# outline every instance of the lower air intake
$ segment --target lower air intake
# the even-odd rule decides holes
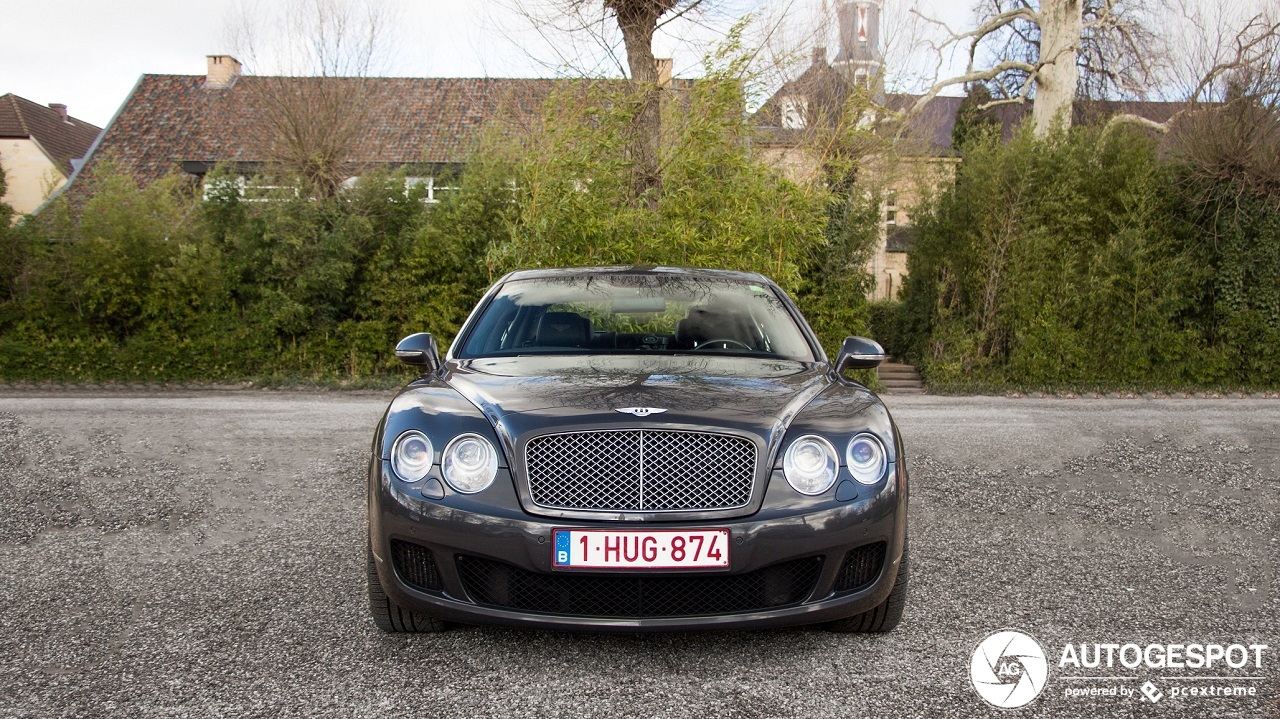
[[[885,542],[877,542],[856,548],[848,553],[842,565],[834,586],[834,591],[851,591],[861,589],[875,582],[880,575],[884,564],[886,548]]]
[[[545,574],[533,572],[500,562],[471,556],[458,556],[458,569],[466,591],[476,604],[528,612],[568,616],[610,618],[654,618],[733,614],[771,609],[799,604],[812,593],[821,571],[822,559],[818,557],[795,560],[736,575],[654,576],[583,574]]]
[[[390,543],[390,551],[395,571],[402,581],[418,589],[429,591],[440,591],[443,586],[433,554],[429,549],[413,543],[392,539]]]

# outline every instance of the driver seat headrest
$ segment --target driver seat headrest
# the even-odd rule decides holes
[[[590,342],[592,334],[590,319],[571,312],[546,312],[539,321],[536,333],[536,344],[545,347],[583,347]]]

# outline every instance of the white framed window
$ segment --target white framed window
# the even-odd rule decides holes
[[[248,202],[267,202],[278,198],[282,193],[286,195],[291,194],[296,198],[300,196],[300,188],[296,185],[281,185],[267,184],[257,179],[252,179],[242,175],[232,178],[206,179],[202,187],[202,199],[206,201],[213,199],[214,195],[228,188],[236,194],[240,200]]]
[[[298,185],[282,185],[268,184],[242,175],[230,178],[205,179],[202,188],[202,199],[207,201],[221,195],[224,189],[230,189],[241,201],[254,202],[267,202],[280,197],[282,193],[299,197],[302,191]],[[405,182],[405,194],[412,188],[425,185],[424,202],[430,204],[438,203],[443,193],[458,190],[456,186],[441,184],[432,176],[426,177],[406,177]],[[340,184],[345,191],[357,187],[360,177],[349,177]]]
[[[412,188],[425,186],[425,194],[422,201],[429,204],[436,204],[440,201],[441,194],[457,190],[457,186],[439,184],[434,176],[428,176],[426,177],[407,177],[405,181],[406,193]]]
[[[806,98],[800,97],[784,97],[781,103],[781,127],[788,129],[805,129],[807,122],[808,103]]]

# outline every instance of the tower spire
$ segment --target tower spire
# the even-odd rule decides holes
[[[837,12],[840,40],[840,49],[832,65],[843,74],[850,83],[870,89],[877,98],[883,94],[882,78],[884,67],[884,60],[880,48],[880,24],[884,0],[838,0]]]

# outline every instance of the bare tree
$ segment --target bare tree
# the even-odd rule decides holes
[[[916,112],[941,92],[952,87],[983,83],[991,89],[994,97],[986,106],[1034,101],[1031,120],[1038,134],[1046,134],[1056,121],[1070,126],[1072,102],[1082,94],[1100,94],[1111,88],[1135,89],[1145,81],[1150,69],[1145,62],[1151,37],[1145,24],[1142,3],[1107,0],[993,0],[981,7],[977,26],[967,30],[956,30],[943,22],[914,11],[944,33],[941,40],[932,44],[938,59],[938,75],[950,52],[962,51],[967,59],[963,72],[934,81],[912,108]]]
[[[1164,62],[1160,83],[1163,95],[1169,100],[1194,102],[1219,101],[1225,98],[1228,77],[1243,68],[1263,69],[1274,64],[1275,42],[1280,15],[1274,3],[1267,0],[1217,0],[1211,3],[1192,0],[1172,0],[1171,11],[1162,34]]]
[[[1178,0],[1178,15],[1168,25],[1162,38],[1165,60],[1159,82],[1161,93],[1166,99],[1185,102],[1186,108],[1161,122],[1131,114],[1118,114],[1109,120],[1109,127],[1127,123],[1164,133],[1204,103],[1246,102],[1273,110],[1280,101],[1280,9],[1248,0],[1222,0],[1212,5]],[[1269,115],[1264,112],[1250,117],[1264,118]]]
[[[661,132],[661,111],[658,69],[652,46],[659,19],[677,8],[679,0],[604,0],[604,7],[613,13],[623,37],[631,79],[636,91],[639,107],[633,122],[632,152],[634,163],[633,190],[638,197],[647,191],[660,189],[661,180],[658,155]],[[684,0],[687,4],[680,12],[688,12],[704,0]]]
[[[707,8],[714,4],[708,0],[512,0],[511,5],[553,46],[563,37],[588,37],[615,66],[629,76],[636,108],[632,123],[630,149],[633,166],[633,192],[636,197],[653,197],[661,186],[661,168],[658,153],[661,135],[661,108],[664,89],[659,81],[659,70],[653,47],[655,34],[679,20],[694,21],[704,16]],[[626,65],[615,51],[613,31],[620,34]],[[569,64],[572,59],[562,56],[563,63]]]
[[[333,194],[353,171],[352,151],[382,99],[367,78],[382,68],[391,20],[388,5],[371,0],[287,0],[272,5],[241,5],[228,26],[229,43],[257,76],[245,84],[270,131],[268,149],[271,159],[299,175],[313,193],[324,197]]]
[[[880,30],[881,49],[885,62],[883,81],[886,87],[895,88],[899,91],[908,91],[935,80],[934,66],[930,61],[927,40],[931,24],[905,0],[887,0],[883,6]]]

